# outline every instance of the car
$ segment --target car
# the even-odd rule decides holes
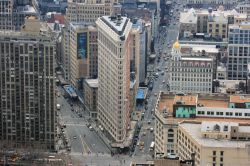
[[[152,126],[150,129],[150,132],[153,132],[154,130],[154,128]]]
[[[151,121],[149,119],[147,123],[150,124],[151,124]]]
[[[163,80],[162,82],[164,85],[165,81],[165,80]]]
[[[154,96],[157,96],[157,93],[154,93]]]
[[[93,131],[95,129],[91,126],[89,126],[90,131]]]
[[[163,72],[162,70],[161,75],[164,75],[164,71]]]
[[[73,136],[73,139],[77,139],[77,137],[75,136]]]
[[[144,146],[144,142],[142,141],[140,141],[139,144],[140,146]]]

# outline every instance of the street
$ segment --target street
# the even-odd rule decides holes
[[[90,131],[90,130],[87,126],[88,122],[86,117],[88,117],[84,111],[80,111],[75,108],[72,112],[72,108],[69,103],[63,96],[64,95],[60,95],[57,100],[58,104],[62,105],[61,106],[61,109],[59,113],[59,118],[62,123],[66,125],[65,132],[66,137],[68,138],[69,144],[71,147],[71,155],[78,154],[92,154],[90,153],[99,154],[97,153],[104,154],[110,154],[110,152],[108,148],[103,142],[95,131]],[[79,112],[84,115],[81,117],[79,117]],[[60,93],[63,93],[63,90],[61,89]],[[73,108],[74,106],[76,104],[73,104]]]
[[[152,159],[153,155],[153,150],[150,150],[150,146],[154,139],[154,108],[160,91],[168,91],[168,64],[171,57],[172,44],[177,41],[178,35],[179,25],[176,19],[179,18],[179,12],[176,12],[177,5],[173,8],[173,12],[172,16],[168,16],[170,21],[168,26],[163,26],[159,27],[159,31],[154,44],[156,59],[147,67],[154,70],[148,73],[148,80],[153,83],[153,88],[148,93],[147,103],[141,107],[145,110],[142,120],[138,122],[141,127],[137,143],[131,157],[124,154],[115,154],[114,156],[110,156],[111,152],[95,130],[90,130],[88,125],[89,125],[88,117],[87,113],[81,110],[82,106],[63,97],[61,94],[57,102],[62,105],[59,115],[60,122],[66,125],[65,134],[68,140],[71,150],[68,152],[73,160],[81,163],[93,165],[128,165],[129,161],[141,159]],[[60,93],[63,94],[65,90],[58,88]],[[182,7],[178,7],[178,11],[182,11]],[[143,148],[139,145],[143,143]],[[104,161],[105,159],[105,163],[101,163]],[[81,114],[81,117],[78,115]]]
[[[155,48],[156,58],[153,65],[154,70],[154,74],[158,73],[158,76],[153,77],[153,73],[150,74],[153,78],[153,88],[151,92],[149,91],[150,94],[148,99],[147,110],[146,108],[143,120],[141,121],[142,127],[139,135],[138,142],[143,142],[144,146],[140,149],[140,145],[136,146],[133,156],[142,156],[153,155],[153,151],[150,151],[150,146],[154,139],[154,132],[150,132],[150,128],[154,128],[154,118],[153,111],[156,103],[157,97],[160,91],[168,91],[168,70],[164,69],[168,67],[168,62],[171,57],[171,52],[173,43],[177,41],[179,29],[179,25],[175,18],[179,18],[179,12],[174,12],[173,15],[175,17],[171,17],[170,24],[171,25],[167,26],[159,27],[159,32],[155,44]],[[183,11],[183,8],[181,8],[176,5],[172,10],[176,11],[176,7]],[[168,57],[167,61],[164,57]]]

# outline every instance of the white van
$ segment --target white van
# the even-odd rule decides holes
[[[57,110],[60,110],[61,106],[62,105],[58,104],[56,106]]]

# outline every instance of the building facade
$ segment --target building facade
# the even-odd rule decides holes
[[[29,16],[38,16],[38,14],[36,10],[29,1],[25,1],[7,0],[1,0],[0,3],[1,8],[0,11],[0,30],[20,30],[23,25],[25,21],[25,18]]]
[[[98,90],[98,79],[85,79],[83,87],[84,87],[84,96],[85,106],[87,110],[88,111],[91,118],[95,120],[97,119],[97,112]]]
[[[229,30],[228,35],[229,35],[228,52],[228,60],[227,71],[228,79],[233,80],[245,80],[247,76],[247,66],[250,61],[250,59],[248,55],[250,54],[250,39],[249,35],[250,31],[250,25],[248,22],[244,22],[239,25],[233,25],[229,26]]]
[[[221,5],[216,11],[212,10],[214,9],[210,7],[207,9],[194,9],[192,8],[181,12],[180,17],[180,36],[182,37],[185,31],[192,33],[206,33],[211,34],[212,37],[217,38],[227,38],[227,31],[228,25],[233,24],[239,24],[247,20],[247,14],[243,13],[239,13],[235,10],[225,10]]]
[[[172,93],[160,93],[157,100],[154,112],[155,114],[155,157],[161,157],[168,156],[168,154],[174,154],[178,155],[180,151],[180,148],[178,144],[180,142],[178,130],[178,126],[181,122],[186,121],[184,122],[200,123],[204,121],[215,121],[222,122],[220,121],[231,122],[236,122],[242,124],[249,123],[250,114],[249,109],[249,101],[250,103],[249,95],[242,95],[204,94],[176,95]],[[248,137],[239,135],[233,140],[241,139],[246,141]],[[186,158],[180,158],[183,160],[187,160],[191,156],[186,156]],[[192,151],[188,154],[191,155]],[[228,139],[230,138],[228,135]]]
[[[70,69],[70,81],[75,87],[79,87],[83,83],[83,79],[92,78],[97,78],[98,58],[97,34],[97,30],[96,27],[90,24],[84,23],[70,23],[70,43],[69,47]]]
[[[197,93],[210,93],[212,92],[213,70],[213,59],[209,57],[204,57],[186,56],[182,56],[181,49],[181,47],[178,41],[177,41],[173,46],[171,54],[172,54],[172,58],[170,63],[169,76],[170,91],[172,92]]]
[[[104,15],[110,15],[112,12],[112,4],[113,6],[112,0],[69,0],[68,3],[68,7],[66,13],[66,20],[69,22],[78,22],[95,23],[96,20],[100,17]]]
[[[221,39],[226,38],[227,38],[227,32],[228,20],[223,13],[221,13],[217,16],[213,16],[210,12],[208,18],[207,33],[209,33],[212,37]]]
[[[197,33],[197,26],[198,26],[197,22],[197,18],[198,18],[196,13],[194,9],[193,8],[191,9],[186,12],[181,12],[180,15],[180,26],[179,33],[180,31],[179,35],[182,37],[184,36],[184,32],[188,32],[194,34],[192,33]]]
[[[207,122],[205,121],[201,123],[189,122],[184,122],[179,125],[178,132],[178,139],[181,141],[178,141],[178,151],[180,159],[184,160],[190,158],[192,153],[195,153],[195,165],[199,166],[210,165],[225,165],[229,166],[238,165],[249,165],[250,149],[249,143],[250,143],[249,139],[250,135],[249,130],[250,130],[249,125],[229,122]],[[237,149],[237,153],[235,153],[235,149]]]
[[[111,15],[113,2],[109,0],[79,0],[75,1],[71,0],[68,3],[68,7],[66,12],[65,21],[65,27],[62,34],[63,37],[62,41],[63,49],[63,62],[62,66],[64,71],[64,75],[65,79],[77,87],[81,87],[83,82],[82,81],[82,77],[93,78],[97,78],[97,46],[97,31],[91,27],[95,27],[95,21],[100,17],[104,15]],[[88,31],[87,35],[88,39],[86,38],[87,46],[84,44],[87,50],[86,53],[88,54],[87,58],[82,59],[75,56],[77,54],[76,47],[77,37],[76,35],[78,32],[83,34],[78,36],[84,39],[84,33]],[[86,25],[91,26],[86,28]],[[81,65],[79,66],[71,66],[74,65]],[[70,30],[74,30],[73,32]]]
[[[129,126],[130,121],[129,114],[130,113],[129,106],[130,96],[129,98],[130,84],[130,63],[131,51],[130,47],[132,43],[130,36],[130,32],[132,28],[132,24],[128,18],[119,16],[115,17],[103,16],[98,19],[96,23],[98,28],[98,79],[99,83],[98,92],[98,120],[103,128],[110,134],[113,139],[114,144],[112,145],[115,147],[124,147],[124,142],[126,138],[127,130]]]
[[[47,30],[46,26],[42,24],[34,17],[29,17],[26,21],[25,26],[21,32],[6,31],[1,33],[0,44],[1,44],[0,59],[1,59],[0,68],[1,73],[0,80],[0,138],[1,146],[16,148],[30,148],[51,149],[49,150],[55,149],[56,127],[55,90],[54,73],[54,60],[56,52],[56,46]]]

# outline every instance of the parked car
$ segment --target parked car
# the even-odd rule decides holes
[[[95,129],[91,126],[89,126],[90,131],[93,131]]]

